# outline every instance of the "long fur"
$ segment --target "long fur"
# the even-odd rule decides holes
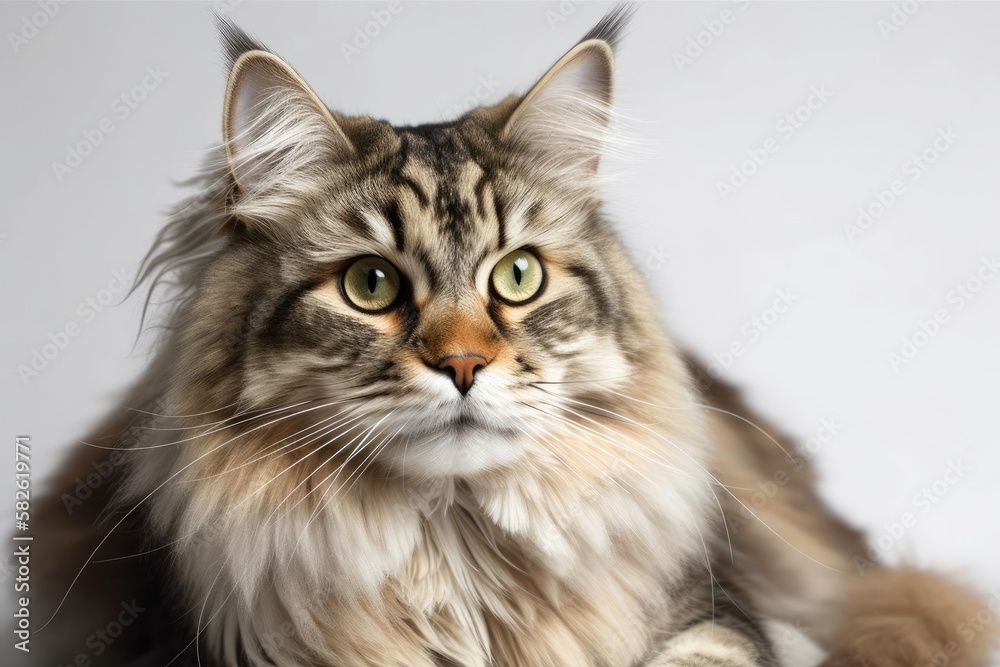
[[[861,536],[831,513],[816,494],[811,472],[773,428],[752,423],[732,392],[718,384],[698,389],[699,372],[663,333],[655,303],[602,211],[594,175],[610,118],[612,52],[630,13],[620,8],[607,17],[524,97],[512,97],[447,124],[400,128],[372,119],[343,117],[322,106],[293,70],[229,23],[221,26],[234,71],[228,96],[225,146],[214,153],[191,198],[170,219],[142,269],[149,285],[174,285],[158,356],[125,405],[141,410],[137,429],[109,423],[104,434],[129,453],[116,474],[116,499],[102,498],[107,532],[139,527],[145,549],[166,558],[154,568],[185,619],[182,641],[205,664],[263,666],[556,667],[700,664],[773,665],[775,657],[759,623],[763,615],[798,622],[831,652],[830,665],[918,666],[952,642],[965,642],[950,665],[982,665],[996,634],[990,629],[967,639],[958,624],[984,604],[974,593],[939,575],[904,569],[851,574],[851,556],[864,546]],[[398,305],[388,313],[366,314],[347,302],[337,280],[354,257],[382,256],[408,278]],[[489,268],[516,248],[530,248],[545,260],[546,284],[537,299],[516,308],[490,297]],[[460,397],[436,361],[469,349],[489,360],[468,397]],[[758,508],[751,492],[781,469],[792,480]],[[69,543],[74,554],[97,554],[106,534],[77,530]],[[64,575],[47,592],[46,610],[59,606]],[[64,522],[52,521],[51,546],[69,534]],[[72,585],[87,586],[89,562]]]

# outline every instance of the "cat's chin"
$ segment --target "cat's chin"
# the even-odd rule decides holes
[[[457,477],[473,475],[487,470],[509,465],[522,456],[524,444],[516,431],[492,428],[470,420],[457,420],[434,429],[411,435],[398,446],[384,452],[389,464],[401,473],[426,477]]]

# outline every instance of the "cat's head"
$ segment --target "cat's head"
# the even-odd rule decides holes
[[[289,65],[230,26],[225,27],[232,65],[226,95],[224,126],[228,184],[228,240],[203,276],[185,317],[183,392],[213,406],[233,405],[270,416],[288,436],[301,432],[316,456],[370,462],[422,476],[467,475],[530,458],[555,462],[571,457],[573,440],[613,441],[598,424],[624,417],[643,400],[660,396],[663,383],[683,384],[683,371],[668,351],[644,284],[600,210],[597,169],[611,114],[614,46],[627,15],[620,11],[611,14],[555,64],[527,93],[443,124],[402,127],[365,117],[345,117],[328,109]]]

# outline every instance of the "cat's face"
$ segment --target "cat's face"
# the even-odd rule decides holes
[[[478,158],[455,127],[422,132],[403,131],[387,133],[385,154],[302,212],[292,237],[282,243],[250,241],[254,281],[266,294],[250,328],[246,349],[244,394],[254,405],[274,407],[312,398],[339,402],[330,408],[352,419],[351,438],[371,429],[369,446],[386,443],[382,458],[423,473],[464,473],[510,461],[544,432],[540,424],[553,420],[552,396],[564,393],[565,384],[599,380],[612,389],[633,371],[619,335],[632,329],[621,292],[636,288],[618,268],[623,261],[595,211],[596,201],[559,185],[517,176],[485,153]]]
[[[228,246],[209,271],[194,310],[205,358],[221,365],[208,374],[228,374],[235,401],[254,410],[306,410],[288,421],[287,429],[313,426],[315,454],[378,463],[422,476],[470,474],[530,457],[557,462],[569,454],[565,443],[587,435],[574,413],[613,409],[629,391],[630,378],[657,365],[646,306],[645,288],[599,211],[595,175],[610,93],[610,51],[605,43],[592,40],[575,48],[522,100],[511,99],[450,124],[399,129],[371,119],[335,118],[290,69],[274,56],[253,51],[238,58],[231,76],[226,121],[227,149],[234,186],[232,213],[239,222]],[[223,353],[209,353],[215,339],[232,342]]]

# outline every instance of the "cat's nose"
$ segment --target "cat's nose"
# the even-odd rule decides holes
[[[450,375],[458,391],[465,396],[471,388],[474,382],[476,373],[487,365],[488,361],[484,356],[474,353],[449,354],[437,362],[437,368]]]

